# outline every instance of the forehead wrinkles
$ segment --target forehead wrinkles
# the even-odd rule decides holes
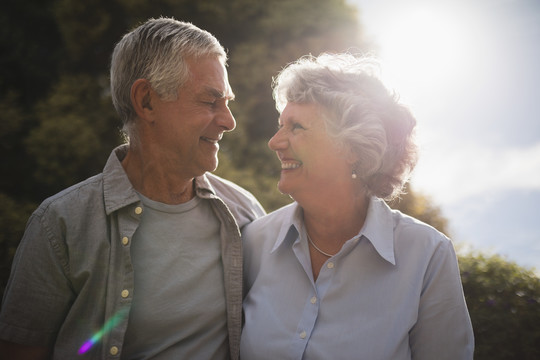
[[[235,96],[228,81],[227,72],[225,66],[221,63],[219,63],[222,69],[218,70],[216,64],[208,65],[203,69],[194,64],[190,68],[188,82],[186,83],[190,83],[194,90],[199,95],[209,95],[216,98],[228,100],[234,100]],[[196,71],[193,71],[193,67],[195,67]]]
[[[284,122],[298,122],[304,125],[312,125],[320,122],[324,123],[324,119],[322,117],[322,107],[317,104],[309,103],[289,103],[284,109],[278,118],[278,123],[281,124]]]

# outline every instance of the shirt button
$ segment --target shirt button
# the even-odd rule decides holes
[[[139,206],[135,208],[135,214],[139,215],[141,214],[143,210],[142,207]]]
[[[123,237],[122,239],[122,243],[123,245],[127,245],[129,242],[129,241],[128,237]]]
[[[314,304],[318,301],[317,300],[316,296],[313,296],[310,300],[311,303]]]
[[[334,267],[334,263],[333,262],[329,262],[327,265],[328,270],[329,269],[333,269]]]
[[[300,338],[303,339],[305,339],[307,335],[305,331],[302,331],[300,334]]]
[[[117,355],[119,350],[118,347],[114,346],[112,346],[109,351],[111,355]]]
[[[129,291],[126,289],[122,291],[121,294],[122,298],[127,298],[129,295]]]

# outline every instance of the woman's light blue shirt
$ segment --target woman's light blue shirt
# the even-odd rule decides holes
[[[340,252],[325,262],[316,281],[313,278],[301,208],[294,203],[255,221],[244,229],[244,266],[245,296],[244,300],[245,322],[241,340],[241,356],[242,360],[261,359],[427,359],[472,359],[474,343],[472,327],[464,299],[456,255],[450,240],[433,228],[390,208],[381,199],[371,198],[365,223],[359,234],[345,243]]]

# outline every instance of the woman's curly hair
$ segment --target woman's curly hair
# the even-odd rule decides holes
[[[417,147],[414,136],[416,120],[407,107],[400,103],[396,93],[386,88],[379,76],[379,64],[374,58],[347,54],[323,54],[317,57],[305,56],[285,67],[273,81],[273,94],[277,109],[281,113],[288,102],[319,104],[324,110],[324,119],[329,136],[339,144],[344,144],[357,154],[358,160],[355,170],[369,194],[388,200],[400,195],[417,161]]]

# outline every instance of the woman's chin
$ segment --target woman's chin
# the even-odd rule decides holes
[[[290,183],[280,181],[278,184],[278,190],[279,190],[281,194],[287,195],[293,199],[295,201],[296,201],[295,194],[296,192],[294,187],[289,184]]]
[[[280,180],[277,187],[280,192],[281,193],[285,195],[290,195],[290,190],[286,183]]]

